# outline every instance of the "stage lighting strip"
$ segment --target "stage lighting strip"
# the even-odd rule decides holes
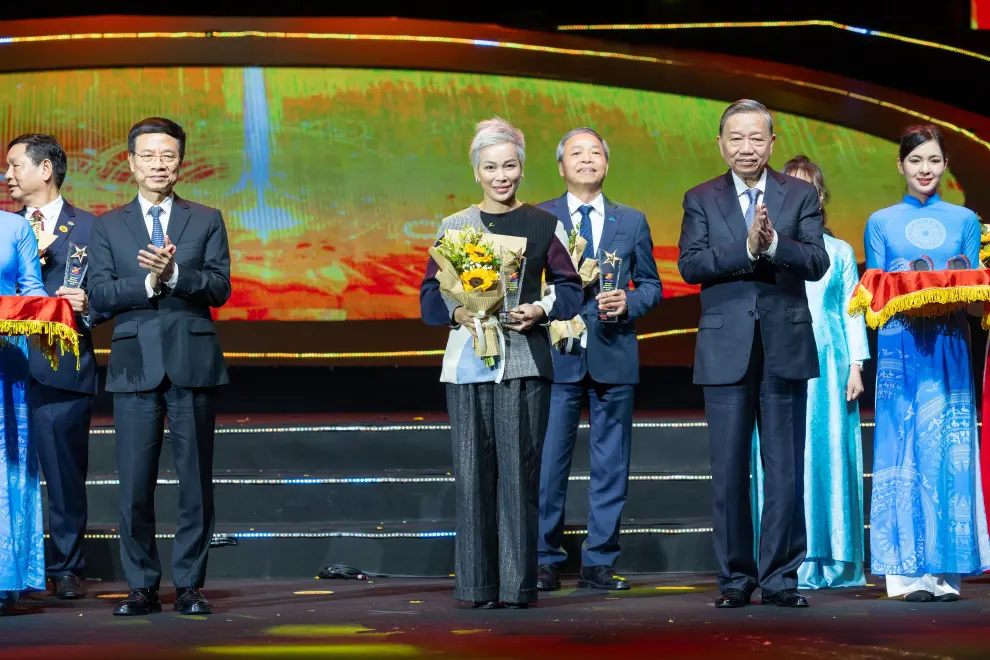
[[[230,427],[220,426],[215,429],[215,434],[288,433],[332,433],[355,432],[397,432],[420,431],[450,431],[450,424],[399,424],[397,425],[340,425],[306,426],[256,427]],[[633,422],[633,428],[638,429],[704,428],[708,425],[703,421],[695,422]],[[90,435],[115,435],[115,429],[108,427],[99,427],[90,429]],[[586,422],[580,422],[578,428],[583,429],[590,429],[590,424]],[[165,428],[164,433],[168,434],[169,430]]]
[[[249,359],[253,360],[276,359],[307,360],[351,359],[399,358],[441,356],[445,353],[443,349],[428,350],[365,352],[333,353],[299,353],[277,352],[225,352],[224,357],[228,359]],[[665,337],[692,334],[697,333],[697,328],[677,329],[641,334],[636,337],[640,341]],[[95,354],[100,355],[106,355],[110,354],[110,349],[96,349]]]
[[[483,47],[493,47],[576,56],[584,56],[673,65],[684,64],[673,60],[641,55],[584,49],[575,49],[471,38],[422,35],[406,35],[256,31],[212,31],[208,32],[140,32],[116,33],[93,33],[0,37],[0,45],[62,41],[93,40],[156,39],[211,38],[230,39],[247,38],[398,42],[453,44]]]
[[[217,427],[214,432],[220,435],[262,433],[312,433],[375,432],[441,431],[450,431],[450,424],[407,424],[405,425],[342,425],[308,426],[256,427]],[[707,428],[707,424],[704,420],[693,422],[633,422],[633,429],[639,429]],[[90,435],[115,435],[115,429],[108,427],[99,427],[90,429]],[[875,422],[861,422],[861,428],[875,428]],[[578,428],[583,430],[590,429],[590,423],[580,422]],[[978,421],[977,426],[982,428],[983,422]],[[164,433],[168,434],[169,430],[165,428]]]
[[[454,538],[454,531],[408,532],[262,532],[248,531],[217,534],[214,538],[261,539],[310,539],[343,538],[382,539],[401,538],[423,539],[434,538]],[[673,527],[643,527],[621,529],[619,534],[662,534],[666,535],[683,534],[710,533],[714,530],[710,527],[695,527],[691,528]],[[116,533],[91,533],[85,535],[85,539],[118,540],[121,536]],[[564,535],[587,535],[587,529],[571,529],[563,531]],[[174,539],[174,533],[155,533],[155,539]],[[49,536],[46,532],[45,537]]]
[[[913,38],[886,32],[857,27],[828,20],[803,20],[799,21],[767,21],[686,23],[650,24],[609,24],[587,25],[560,25],[556,28],[560,31],[616,31],[665,30],[748,28],[829,27],[862,35],[879,37],[894,40],[913,45],[943,50],[965,56],[990,62],[990,56],[981,53],[931,41]]]
[[[455,477],[447,476],[407,477],[329,477],[269,478],[246,478],[214,477],[211,482],[215,485],[341,485],[438,483],[455,483]],[[628,481],[712,481],[712,475],[698,475],[663,474],[659,475],[629,475]],[[86,480],[85,486],[120,486],[119,479]],[[179,479],[158,478],[156,485],[173,486],[179,485]],[[590,475],[570,475],[568,481],[590,481]],[[42,480],[41,485],[47,485],[46,481]]]

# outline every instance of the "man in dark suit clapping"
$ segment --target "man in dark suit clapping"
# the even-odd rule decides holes
[[[204,585],[209,546],[215,523],[212,478],[216,388],[229,382],[210,308],[223,306],[230,296],[230,262],[226,229],[220,211],[181,199],[173,192],[185,154],[186,136],[181,126],[165,118],[150,118],[137,123],[128,135],[128,159],[139,190],[135,200],[100,217],[91,242],[90,296],[93,307],[114,317],[114,326],[106,389],[113,393],[119,475],[121,559],[131,592],[115,609],[115,615],[144,615],[161,609],[158,593],[162,569],[155,542],[154,493],[166,414],[179,482],[179,517],[173,548],[172,576],[176,589],[175,610],[182,614],[206,614],[211,608],[199,589]]]
[[[19,212],[27,218],[37,238],[46,235],[55,239],[39,253],[43,283],[48,295],[68,298],[74,310],[80,335],[79,367],[71,356],[65,356],[54,371],[40,351],[30,350],[30,384],[31,434],[47,484],[49,547],[46,570],[56,597],[60,599],[82,599],[84,592],[79,580],[85,569],[82,544],[87,524],[87,501],[85,484],[88,466],[88,438],[92,415],[92,400],[97,391],[96,366],[90,329],[105,317],[91,312],[84,279],[79,287],[64,287],[66,263],[73,251],[85,254],[96,219],[94,215],[73,206],[59,192],[67,174],[67,155],[54,135],[24,134],[9,142],[5,178],[11,198],[25,207]]]
[[[817,351],[804,282],[821,280],[830,265],[822,237],[823,223],[817,190],[810,183],[777,173],[768,167],[774,140],[772,116],[763,105],[750,99],[732,103],[722,115],[717,143],[730,171],[685,193],[678,268],[686,283],[701,285],[702,314],[699,320],[693,382],[704,386],[714,493],[714,537],[720,592],[715,607],[732,608],[747,605],[755,588],[761,587],[763,604],[805,608],[809,602],[797,591],[797,571],[806,554],[803,488],[807,380],[819,376]],[[750,455],[754,422],[759,424],[765,481],[758,566],[753,554],[754,541],[750,500]]]

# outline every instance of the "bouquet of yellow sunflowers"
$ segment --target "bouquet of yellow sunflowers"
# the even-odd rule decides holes
[[[436,278],[440,285],[441,292],[475,314],[475,337],[473,344],[476,356],[480,358],[489,366],[495,366],[495,358],[501,354],[503,339],[497,317],[492,315],[502,304],[504,296],[503,288],[499,284],[504,264],[502,255],[509,254],[519,255],[525,250],[526,238],[484,233],[476,229],[448,230],[438,244],[428,250],[439,266]]]

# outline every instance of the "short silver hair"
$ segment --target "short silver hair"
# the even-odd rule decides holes
[[[610,155],[608,144],[602,136],[594,130],[589,127],[578,127],[570,131],[562,137],[557,146],[556,152],[557,162],[562,162],[563,154],[565,145],[568,140],[578,134],[588,134],[593,136],[601,142],[607,163]]]
[[[490,119],[482,121],[477,124],[476,132],[472,141],[469,154],[472,166],[477,169],[480,162],[480,152],[487,147],[504,143],[512,143],[515,147],[520,166],[524,165],[525,157],[525,141],[524,134],[505,120],[496,116]]]
[[[771,114],[767,108],[761,103],[757,101],[749,99],[742,99],[736,101],[729,106],[723,113],[720,120],[719,131],[719,135],[723,135],[726,122],[730,117],[738,114],[751,113],[755,113],[762,114],[766,121],[768,126],[769,134],[773,136],[773,119]]]

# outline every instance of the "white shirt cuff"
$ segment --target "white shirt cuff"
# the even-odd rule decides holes
[[[542,322],[542,325],[546,325],[550,323],[550,314],[552,306],[543,300],[539,300],[533,303],[540,307],[544,310],[545,314],[545,318]]]
[[[757,257],[753,255],[753,254],[750,250],[748,243],[748,239],[746,242],[746,252],[750,262],[752,263],[756,261],[757,261]]]
[[[179,273],[178,265],[173,263],[173,274],[166,283],[166,286],[171,289],[175,287],[178,279]]]
[[[778,234],[774,229],[772,242],[765,253],[766,257],[771,260],[774,259],[778,244]]]
[[[855,360],[850,363],[859,367],[860,367],[861,370],[863,367],[864,362],[860,360]]]
[[[154,298],[158,293],[152,285],[151,283],[152,275],[150,272],[146,277],[145,282],[145,290],[148,298]]]

